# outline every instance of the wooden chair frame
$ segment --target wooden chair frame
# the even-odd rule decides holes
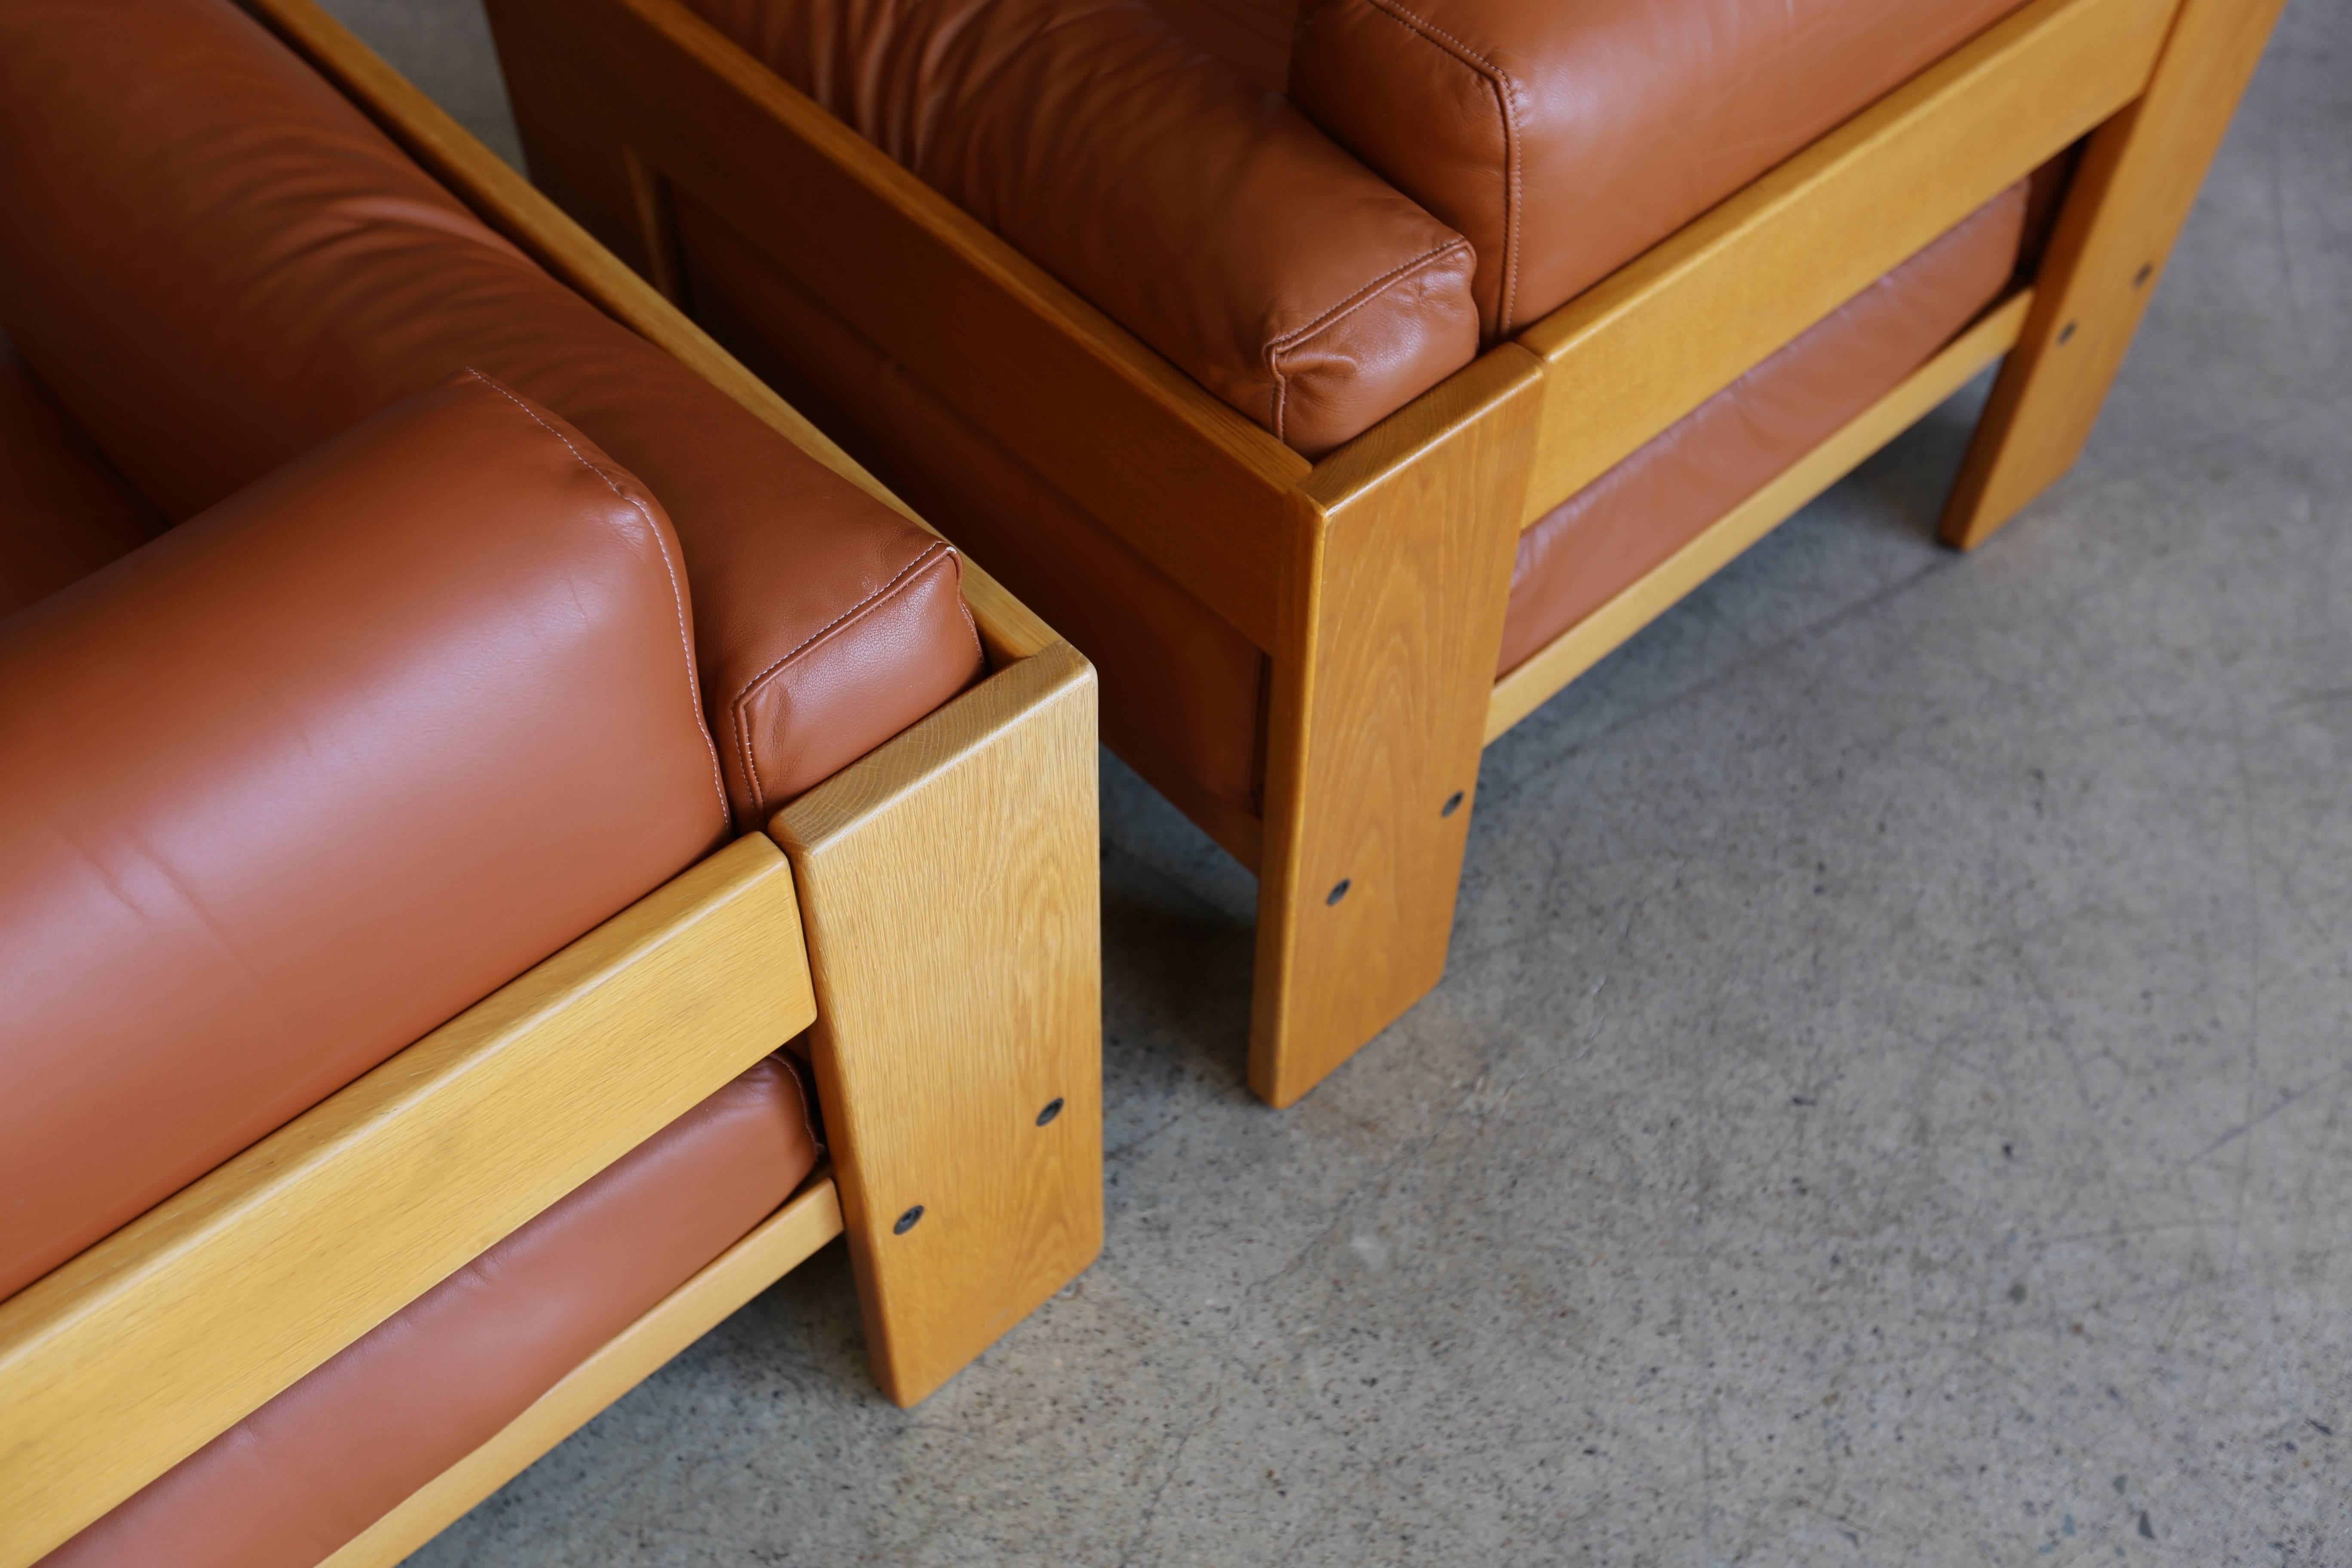
[[[847,1234],[876,1380],[900,1405],[922,1399],[1093,1260],[1102,1234],[1096,687],[1085,659],[968,562],[964,587],[992,666],[983,682],[956,700],[287,1126],[0,1304],[0,1568],[28,1565],[791,1038],[807,1030],[831,1160],[761,1226],[619,1334],[496,1436],[401,1504],[330,1560],[339,1568],[396,1563],[829,1238]],[[636,277],[309,0],[245,3],[494,226],[608,312],[700,370],[803,447],[886,500],[886,492]]]
[[[2282,0],[2036,0],[1348,446],[1312,465],[1222,403],[673,0],[488,0],[533,171],[595,232],[675,297],[678,276],[671,193],[685,195],[1267,654],[1271,678],[1263,816],[1211,798],[1159,757],[1129,760],[1260,879],[1250,1082],[1272,1104],[1288,1105],[1428,991],[1443,973],[1481,748],[1983,367],[2008,357],[1942,529],[1962,549],[1982,542],[2077,455]],[[2090,143],[2037,279],[1769,488],[1500,681],[1494,677],[1518,532],[2001,191],[2085,136]]]

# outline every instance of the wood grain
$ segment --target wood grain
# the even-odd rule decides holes
[[[1292,1103],[1432,988],[1443,973],[1478,766],[1486,701],[1499,648],[1542,376],[1537,361],[1517,345],[1505,344],[1319,466],[1302,490],[1283,584],[1283,628],[1274,662],[1265,839],[1261,863],[1250,1073],[1253,1089],[1277,1108]]]
[[[2283,7],[2283,0],[2184,0],[2146,94],[2100,129],[2084,154],[2040,270],[2037,308],[1993,392],[1943,522],[1945,542],[1966,550],[1983,542],[2077,460],[2189,214]]]
[[[518,77],[516,108],[528,139],[540,121],[581,116],[559,99],[592,101],[612,134],[818,300],[1260,646],[1274,635],[1274,581],[1288,489],[1308,471],[1307,462],[1213,395],[674,0],[491,0],[488,8],[504,55],[533,59],[532,79],[560,73],[572,84],[541,104]]]
[[[791,872],[775,846],[755,834],[692,868],[263,1141],[0,1305],[0,1563],[29,1563],[370,1330],[805,1027],[816,1015]]]
[[[2030,289],[2003,300],[1901,384],[1644,575],[1495,682],[1486,710],[1485,739],[1489,744],[1745,551],[1967,384],[2014,344],[2033,301]]]
[[[686,317],[670,300],[310,0],[239,0],[366,113],[427,171],[499,233],[612,317],[692,367],[811,456],[927,530],[930,525]],[[963,595],[979,625],[992,663],[1002,666],[1057,641],[1052,630],[968,556],[963,563]],[[640,201],[658,188],[656,173],[614,162],[611,194],[630,230],[640,221]],[[640,257],[648,270],[657,262]]]
[[[2174,0],[2036,0],[1528,330],[1520,340],[1546,361],[1548,385],[1539,452],[1522,522],[1531,523],[2136,97],[2147,80]]]
[[[1064,644],[1003,671],[782,811],[769,828],[792,858],[801,891],[819,1009],[811,1048],[877,1383],[902,1405],[920,1400],[1088,1265],[1102,1245],[1100,972],[1095,682],[1092,668]],[[1058,1100],[1061,1111],[1041,1126],[1040,1111]],[[902,1234],[895,1226],[919,1205],[921,1214]]]
[[[677,1289],[590,1356],[500,1431],[385,1514],[382,1519],[325,1560],[320,1568],[387,1568],[402,1561],[842,1231],[841,1213],[833,1179],[821,1173],[742,1240]]]

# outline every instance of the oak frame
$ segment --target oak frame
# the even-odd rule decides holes
[[[1979,543],[2072,460],[2138,318],[2115,277],[2126,256],[2162,260],[2283,0],[2035,0],[1338,452],[1312,465],[1240,416],[674,0],[487,0],[513,102],[536,177],[619,254],[666,284],[677,278],[668,193],[686,193],[798,285],[1253,642],[1272,662],[1264,816],[1245,820],[1149,755],[1129,761],[1261,878],[1249,1078],[1264,1099],[1286,1106],[1427,992],[1443,971],[1481,745],[1555,691],[1689,587],[1686,552],[1616,604],[1496,683],[1501,608],[1516,533],[2016,181],[2095,132],[2089,166],[2070,190],[2041,289],[2000,319],[2017,345],[1944,531],[1955,544]],[[1870,453],[1934,379],[1926,371],[1800,464],[1807,478],[1738,508],[1749,542]],[[2092,315],[2098,293],[2098,353],[2054,354],[2062,321]],[[2026,426],[2063,419],[2069,438],[2042,444]]]
[[[614,1338],[495,1437],[350,1542],[335,1563],[395,1562],[834,1236],[848,1234],[877,1383],[898,1404],[919,1402],[1091,1262],[1102,1242],[1100,1038],[1094,676],[1083,657],[969,562],[964,585],[992,669],[978,685],[295,1121],[0,1305],[0,1568],[28,1565],[773,1050],[807,1034],[834,1157],[767,1221]],[[803,448],[905,513],[887,490],[310,0],[240,0],[493,226],[615,318],[693,365]],[[907,1198],[925,1205],[925,1224],[898,1237],[891,1224]]]

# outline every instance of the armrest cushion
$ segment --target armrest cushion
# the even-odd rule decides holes
[[[1469,239],[1477,251],[1476,302],[1487,334],[1506,337],[1538,319],[2016,8],[2023,0],[1302,0],[1291,65],[1291,92],[1302,109],[1343,145]]]
[[[121,471],[175,519],[204,509],[358,420],[472,365],[564,416],[649,485],[674,519],[692,584],[706,705],[743,828],[950,700],[984,668],[953,551],[785,439],[699,374],[548,276],[436,183],[324,79],[226,0],[10,0],[0,10],[0,310],[25,359]]]
[[[1247,416],[1311,458],[1346,441],[1470,361],[1477,349],[1468,246],[1327,138],[1281,96],[1251,87],[1142,0],[689,0],[691,6],[769,67]]]
[[[0,624],[0,1296],[11,1292],[341,1087],[676,873],[724,837],[728,816],[695,689],[688,606],[676,542],[651,497],[575,430],[484,379],[469,375],[389,409],[139,550]]]

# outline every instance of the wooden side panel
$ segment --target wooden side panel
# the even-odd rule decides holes
[[[1491,743],[1612,651],[1998,360],[2016,341],[2032,302],[2031,291],[2021,291],[1999,304],[1912,376],[1649,573],[1575,625],[1495,683],[1487,712],[1486,741]]]
[[[388,1568],[398,1563],[819,1247],[842,1232],[841,1214],[833,1180],[820,1175],[737,1245],[679,1287],[582,1363],[488,1441],[411,1496],[321,1563],[321,1568]]]
[[[1945,542],[1966,550],[1981,542],[2075,462],[2085,444],[2179,234],[2282,9],[2284,0],[2185,0],[2146,94],[2100,130],[2084,155],[2040,272],[2037,309],[1991,396],[1944,521]]]
[[[614,318],[692,367],[812,456],[913,521],[929,526],[830,439],[696,326],[622,257],[643,271],[657,271],[666,243],[665,190],[651,169],[629,164],[618,141],[593,142],[612,153],[606,165],[586,156],[550,161],[575,184],[566,189],[598,233],[593,236],[310,0],[239,0],[339,88],[429,172],[500,234]],[[962,586],[993,663],[1001,666],[1037,651],[1058,640],[1041,620],[967,557]],[[565,123],[593,139],[600,122],[592,111]],[[516,84],[527,95],[540,78],[527,71]]]
[[[800,884],[819,1007],[812,1050],[877,1383],[902,1405],[919,1401],[1089,1264],[1102,1244],[1100,973],[1095,679],[1091,668],[1064,643],[1002,672],[778,814],[770,829],[792,858]]]
[[[1540,447],[1523,521],[1532,522],[2129,101],[2147,83],[2174,0],[2037,0],[1528,330],[1520,341],[1546,360],[1550,377]]]
[[[1524,350],[1507,343],[1327,461],[1307,485],[1283,582],[1283,627],[1275,659],[1266,813],[1261,865],[1250,1076],[1254,1089],[1277,1108],[1293,1102],[1426,993],[1443,974],[1508,588],[1540,392],[1541,368]]]
[[[772,844],[753,835],[695,867],[145,1215],[0,1305],[0,1564],[29,1563],[327,1359],[804,1028],[815,1015],[790,869]]]
[[[488,8],[505,58],[529,62],[515,101],[530,144],[581,142],[599,128],[724,221],[760,253],[1101,520],[1261,647],[1273,637],[1276,566],[1288,489],[1307,472],[1307,462],[1227,406],[673,0],[491,0]]]

